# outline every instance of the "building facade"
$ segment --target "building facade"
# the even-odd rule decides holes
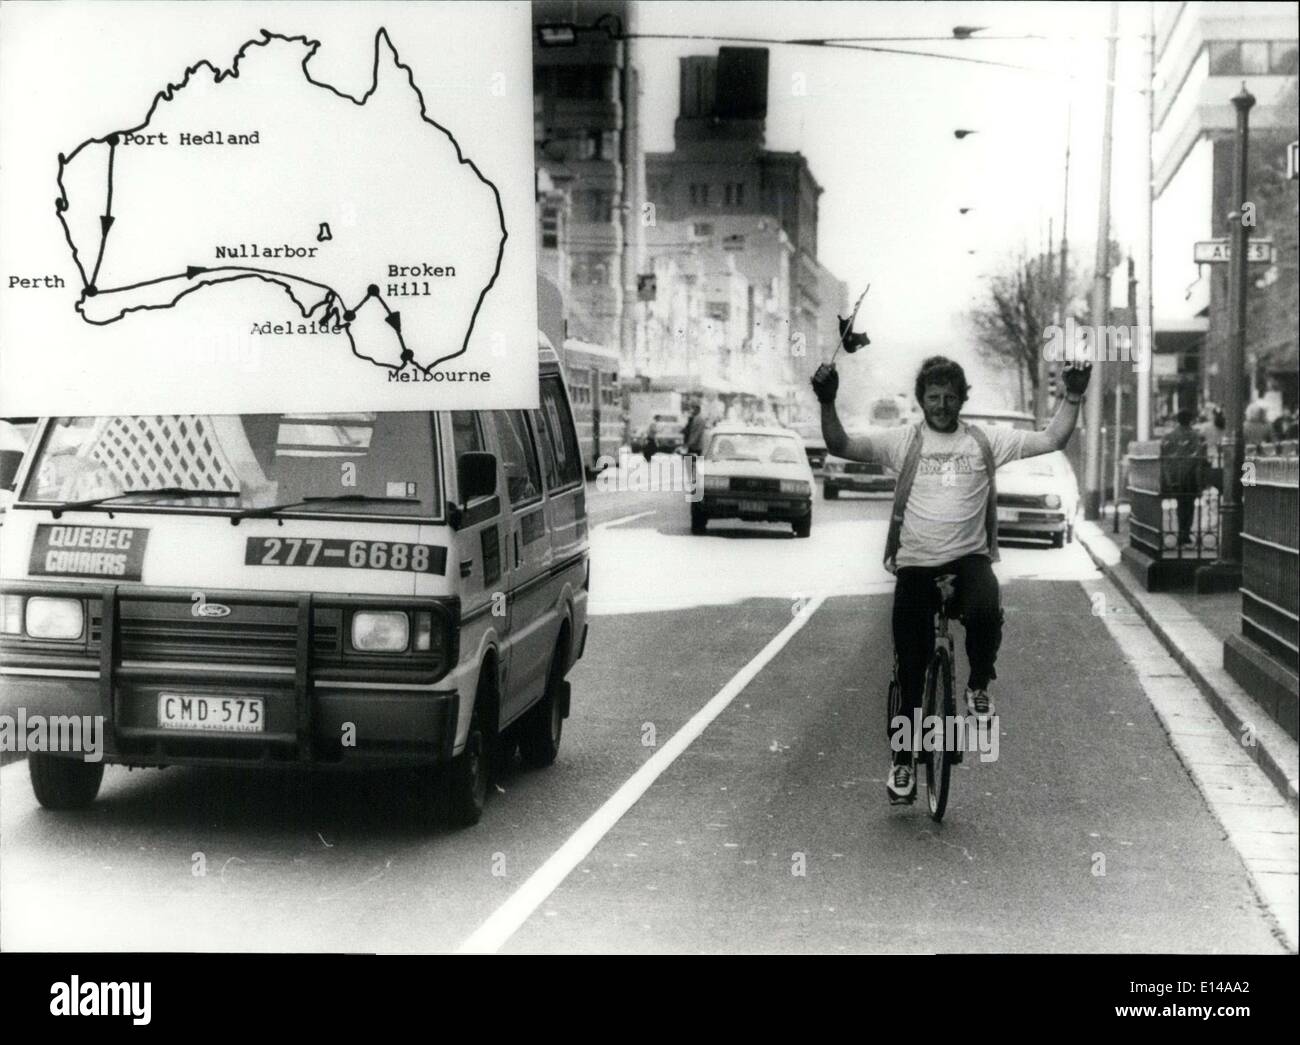
[[[835,313],[845,311],[845,289],[817,260],[817,226],[821,188],[802,154],[769,150],[765,146],[768,54],[764,49],[723,47],[716,55],[687,56],[680,61],[680,108],[674,127],[674,151],[645,155],[646,199],[654,207],[655,223],[689,224],[701,238],[731,239],[739,270],[754,287],[777,280],[782,298],[774,313],[764,316],[765,334],[795,349],[787,353],[785,369],[794,385],[801,384],[816,366],[819,348],[832,346],[838,334]]]
[[[631,311],[639,259],[638,215],[644,174],[637,119],[638,81],[626,44],[595,24],[601,19],[613,19],[632,32],[632,6],[623,0],[591,0],[580,5],[554,0],[536,0],[532,6],[534,27],[556,23],[580,24],[570,44],[551,47],[534,46],[534,119],[535,161],[538,172],[538,254],[548,278],[563,290],[569,337],[617,348],[629,359],[633,355]]]
[[[1154,151],[1153,283],[1157,353],[1152,364],[1158,414],[1222,401],[1223,362],[1228,336],[1228,265],[1195,265],[1194,243],[1229,236],[1236,113],[1231,100],[1245,85],[1257,102],[1250,114],[1250,198],[1258,205],[1252,236],[1273,238],[1277,255],[1272,265],[1252,265],[1248,328],[1248,398],[1267,403],[1271,413],[1296,406],[1296,183],[1286,183],[1284,145],[1296,137],[1297,18],[1294,6],[1274,3],[1195,2],[1157,4]]]

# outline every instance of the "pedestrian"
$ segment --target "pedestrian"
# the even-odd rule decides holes
[[[699,402],[694,402],[691,407],[688,418],[683,434],[683,450],[689,483],[693,490],[695,481],[695,463],[697,459],[703,452],[703,448],[705,425]]]
[[[1177,540],[1179,546],[1192,543],[1191,532],[1196,503],[1207,477],[1208,465],[1205,439],[1191,427],[1195,414],[1190,410],[1184,409],[1175,414],[1176,426],[1161,441],[1162,493],[1173,497],[1176,501]]]
[[[1252,405],[1247,409],[1246,418],[1243,424],[1243,441],[1247,446],[1268,441],[1271,431],[1267,418],[1267,409],[1265,405],[1258,403]]]

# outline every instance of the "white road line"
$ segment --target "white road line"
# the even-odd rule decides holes
[[[656,514],[657,510],[648,510],[639,513],[617,518],[609,522],[596,524],[593,529],[605,529],[631,522],[644,517]]]
[[[490,953],[499,950],[533,913],[580,863],[661,775],[785,646],[807,622],[825,600],[820,594],[809,600],[787,626],[779,633],[634,774],[499,908],[457,949],[459,953]]]

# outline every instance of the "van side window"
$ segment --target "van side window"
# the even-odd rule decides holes
[[[556,461],[560,486],[582,481],[582,462],[571,413],[559,377],[547,376],[542,379],[540,387],[540,400],[549,442]]]
[[[541,481],[536,457],[523,412],[518,410],[508,411],[494,411],[483,414],[495,428],[501,453],[502,465],[506,475],[508,497],[513,507],[540,497],[542,492]]]
[[[457,462],[462,454],[469,452],[481,452],[487,449],[475,411],[451,411],[453,433],[453,442],[454,452]]]
[[[548,489],[555,489],[563,485],[558,472],[555,456],[548,434],[542,410],[535,409],[530,412],[533,431],[542,462],[542,466]]]

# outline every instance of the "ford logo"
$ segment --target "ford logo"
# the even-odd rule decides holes
[[[216,618],[220,618],[228,616],[231,612],[230,607],[222,604],[209,602],[196,603],[192,608],[193,615],[197,617]]]

